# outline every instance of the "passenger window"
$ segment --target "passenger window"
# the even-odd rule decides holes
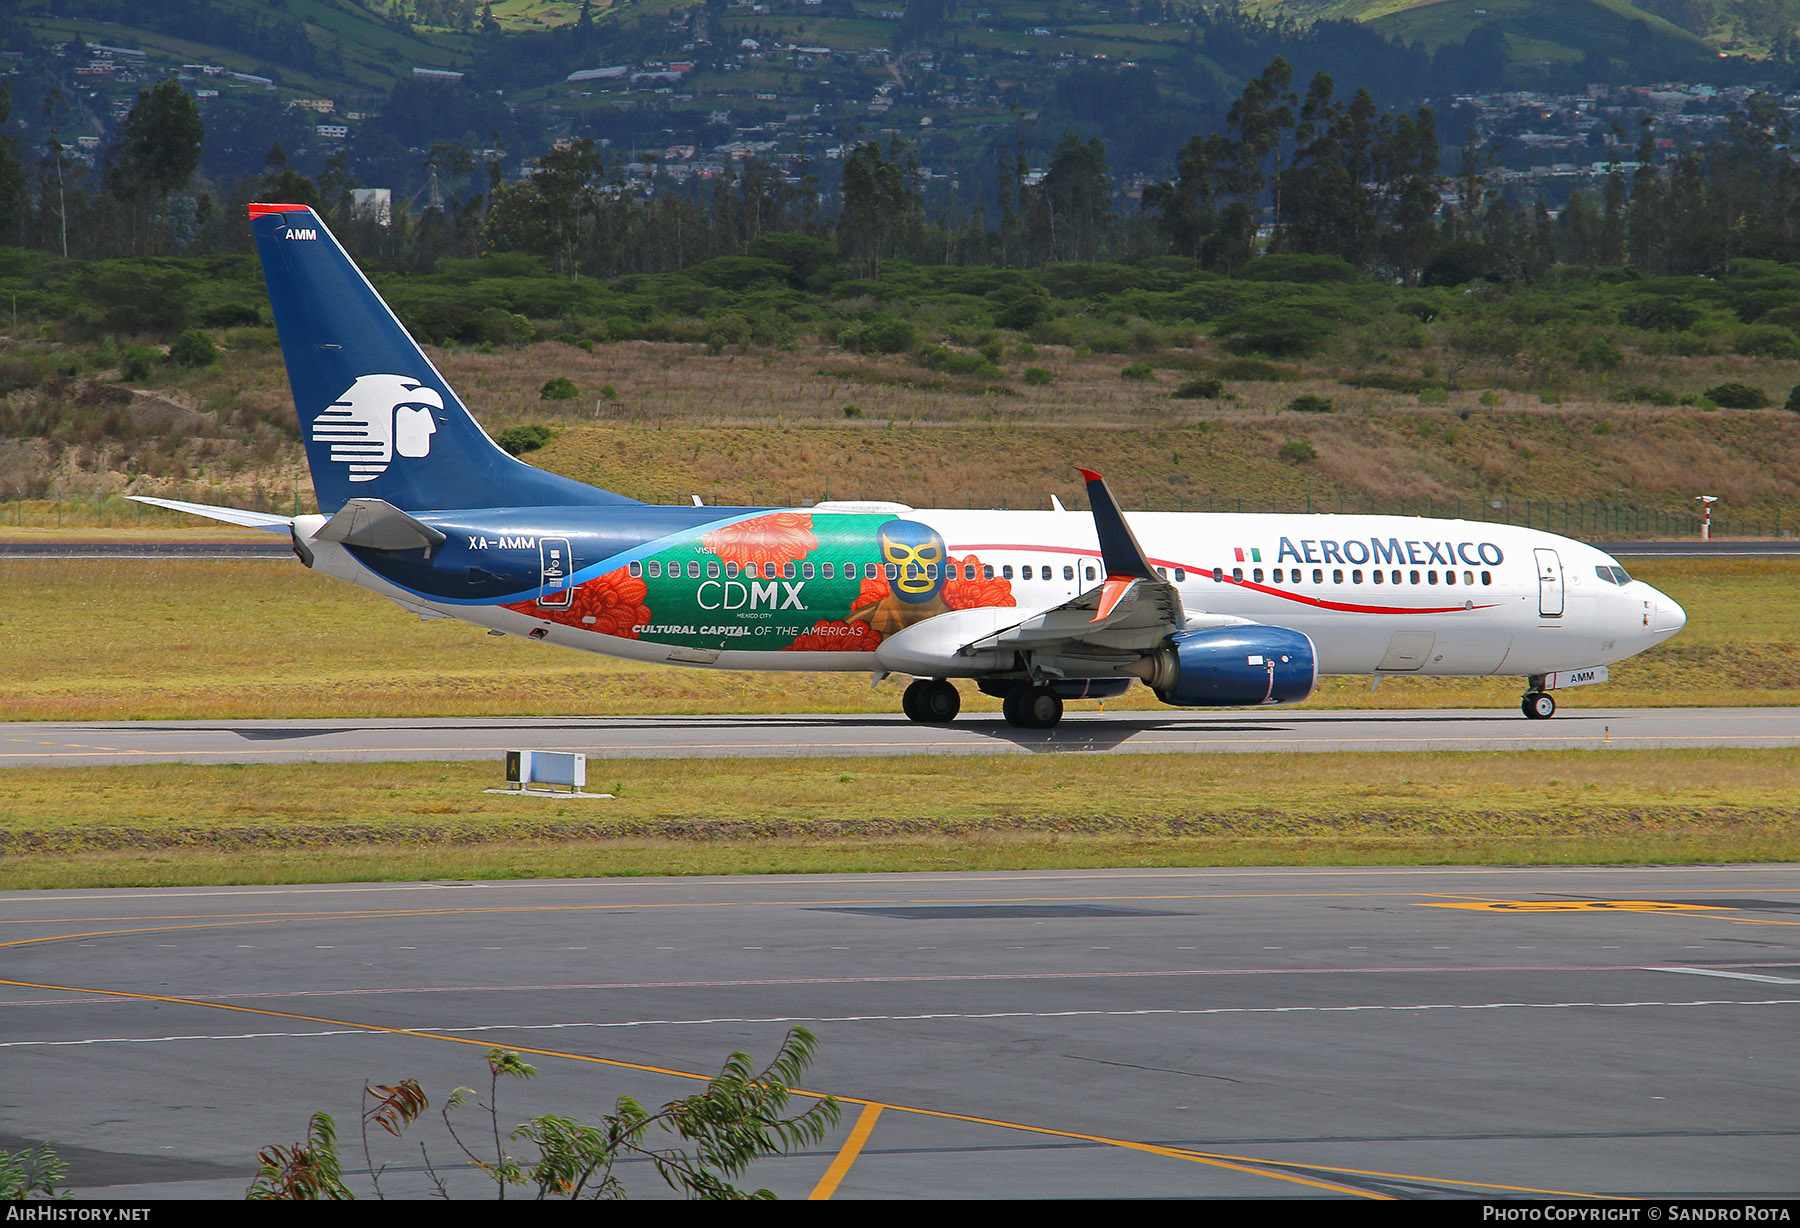
[[[1474,576],[1472,571],[1465,570],[1463,574],[1463,583],[1466,585],[1474,585]]]
[[[1071,565],[1064,565],[1064,580],[1073,580],[1075,577],[1075,568]],[[1178,571],[1177,579],[1181,578],[1179,570]]]
[[[1392,584],[1397,585],[1402,583],[1402,574],[1400,570],[1396,569],[1391,572],[1390,580]],[[1415,574],[1415,583],[1416,581],[1416,572]]]
[[[1363,572],[1359,569],[1352,570],[1352,583],[1359,585],[1363,582]]]
[[[1097,580],[1097,570],[1091,565],[1085,566],[1085,578],[1089,581]]]
[[[1313,583],[1318,584],[1323,583],[1323,570],[1315,568],[1313,575]],[[1341,583],[1342,577],[1341,571],[1336,573],[1336,578],[1335,582]]]
[[[1215,583],[1220,583],[1223,579],[1223,572],[1221,568],[1215,567],[1212,573],[1212,577]]]
[[[1253,578],[1253,582],[1262,583],[1264,576],[1263,569],[1259,568],[1254,568],[1252,574]]]
[[[925,574],[927,579],[934,581],[938,578],[938,564],[934,563],[927,563],[925,569]]]
[[[1012,565],[1003,565],[1002,570],[1002,575],[1004,579],[1010,580],[1014,578],[1014,569]]]
[[[1435,586],[1438,582],[1438,573],[1432,569],[1427,571],[1427,580],[1429,585]]]
[[[1416,585],[1420,583],[1420,573],[1416,570],[1410,571],[1410,583]]]
[[[801,575],[803,579],[813,579],[815,575],[815,567],[813,563],[808,562],[801,565]]]
[[[888,580],[892,581],[897,579],[899,575],[898,565],[891,563],[885,564],[885,575]]]
[[[729,579],[735,579],[739,576],[741,569],[739,564],[734,561],[726,562],[725,569],[725,576]]]
[[[652,578],[660,578],[661,574],[661,564],[657,561],[652,561],[648,563],[648,575]]]
[[[1485,570],[1481,572],[1481,581],[1484,586],[1490,586],[1492,583],[1491,573]]]
[[[1445,572],[1445,583],[1448,585],[1456,585],[1456,574],[1452,569]]]
[[[1384,573],[1379,570],[1374,570],[1371,574],[1373,583],[1379,585],[1384,583]]]
[[[1168,577],[1167,567],[1157,566],[1155,569],[1159,577],[1166,581]],[[1260,580],[1260,572],[1258,577]]]
[[[688,561],[686,568],[688,579],[698,579],[700,576],[700,566],[697,560]]]
[[[827,561],[821,564],[821,575],[823,579],[831,579],[835,578],[835,563]]]
[[[983,578],[990,581],[995,578],[995,570],[993,565],[983,565]]]
[[[1232,574],[1234,581],[1241,582],[1243,579],[1243,572],[1241,568],[1233,568]]]
[[[720,565],[716,559],[708,561],[706,565],[706,573],[709,578],[717,579],[720,575],[721,571]]]
[[[642,563],[639,561],[632,561],[628,566],[628,574],[633,578],[637,578],[641,576],[642,572]]]
[[[877,578],[880,573],[880,569],[876,563],[868,563],[864,565],[864,578],[871,579]]]
[[[1342,584],[1344,574],[1341,569],[1334,569],[1333,574],[1333,584]]]

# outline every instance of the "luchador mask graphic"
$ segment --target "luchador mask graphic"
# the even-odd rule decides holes
[[[923,604],[938,596],[944,584],[943,567],[948,553],[944,538],[926,524],[894,519],[879,529],[879,540],[884,561],[897,567],[897,574],[891,583],[893,595],[909,604]]]

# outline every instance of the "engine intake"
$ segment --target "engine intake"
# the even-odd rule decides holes
[[[1317,659],[1313,642],[1303,633],[1273,626],[1251,625],[1178,632],[1129,671],[1147,682],[1163,702],[1177,706],[1243,706],[1300,702],[1311,696],[1317,682]]]

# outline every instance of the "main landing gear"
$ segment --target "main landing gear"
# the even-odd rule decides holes
[[[1006,721],[1014,727],[1028,729],[1051,729],[1062,719],[1064,707],[1063,701],[1050,686],[1021,684],[1007,692],[1003,700],[1003,714]]]
[[[1544,691],[1533,689],[1522,696],[1521,709],[1525,717],[1536,720],[1546,720],[1551,718],[1556,710],[1556,702],[1552,695]]]
[[[945,680],[918,679],[911,683],[903,693],[903,712],[912,721],[924,723],[947,723],[953,721],[960,711],[960,693],[954,685]]]

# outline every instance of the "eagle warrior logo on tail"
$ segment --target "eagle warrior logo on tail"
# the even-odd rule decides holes
[[[394,457],[422,458],[429,454],[431,437],[438,427],[431,410],[444,408],[439,392],[410,377],[388,374],[375,374],[358,377],[348,390],[316,416],[312,429],[312,441],[329,445],[331,461],[347,464],[350,482],[372,481],[386,471]]]

